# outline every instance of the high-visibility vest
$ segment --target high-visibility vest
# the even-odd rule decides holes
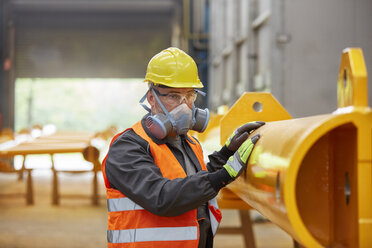
[[[146,210],[131,200],[119,191],[110,187],[110,184],[106,176],[105,171],[106,156],[102,164],[102,171],[106,187],[108,211],[108,224],[107,239],[109,248],[156,248],[160,247],[171,248],[179,247],[186,248],[198,247],[199,239],[199,226],[197,218],[197,210],[195,209],[178,216],[172,217],[167,217],[155,215]],[[186,173],[176,158],[166,144],[158,145],[147,135],[140,122],[138,122],[130,128],[138,135],[148,142],[150,146],[150,150],[156,164],[159,168],[163,176],[172,180],[176,178],[182,178],[186,177]],[[213,235],[216,232],[221,220],[221,213],[218,207],[216,199],[214,198],[208,202]],[[189,143],[197,158],[203,170],[207,170],[203,158],[202,150],[198,142],[189,136],[195,144]],[[128,129],[114,137],[110,144],[124,132]]]

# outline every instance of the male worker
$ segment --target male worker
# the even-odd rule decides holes
[[[180,49],[171,47],[158,53],[149,62],[145,79],[149,86],[149,90],[140,102],[149,112],[143,119],[128,129],[114,137],[102,167],[107,190],[108,206],[108,248],[127,247],[213,247],[213,238],[221,218],[215,197],[220,189],[238,177],[245,168],[250,154],[259,136],[257,135],[247,139],[250,132],[264,124],[262,121],[245,124],[235,131],[221,150],[209,156],[210,162],[205,166],[203,159],[203,153],[200,145],[196,139],[187,134],[188,130],[204,131],[209,121],[209,112],[195,107],[194,102],[199,92],[197,89],[202,87],[194,60]],[[151,109],[142,104],[146,96]]]

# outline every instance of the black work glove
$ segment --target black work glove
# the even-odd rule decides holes
[[[225,165],[223,166],[229,174],[234,181],[242,172],[242,171],[246,169],[248,162],[248,160],[256,143],[260,137],[260,136],[261,135],[257,134],[251,138],[247,139],[238,149],[234,154],[234,155],[230,157]]]
[[[233,133],[228,139],[225,144],[228,150],[233,151],[231,152],[236,152],[243,142],[248,138],[249,134],[258,128],[265,124],[265,122],[261,121],[257,121],[255,122],[250,122],[245,124],[241,126],[233,132]]]
[[[216,171],[208,174],[208,178],[212,186],[215,190],[217,192],[223,187],[235,180],[246,168],[248,163],[249,158],[251,154],[256,143],[261,135],[257,134],[252,137],[244,141],[243,143],[234,154],[234,155],[229,158],[227,162],[222,169]]]

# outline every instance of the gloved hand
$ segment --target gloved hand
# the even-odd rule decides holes
[[[233,179],[237,178],[247,166],[247,163],[250,155],[254,147],[260,136],[258,133],[251,138],[247,139],[238,149],[234,154],[234,155],[230,157],[225,165],[223,166],[227,171],[231,177]]]
[[[250,122],[243,125],[236,129],[228,139],[225,144],[225,145],[230,151],[234,152],[238,150],[238,149],[241,145],[248,137],[251,132],[265,124],[266,123],[261,121],[257,121],[255,122]]]

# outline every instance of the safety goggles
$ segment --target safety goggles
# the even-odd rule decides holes
[[[181,104],[184,100],[188,103],[194,103],[197,97],[198,93],[197,89],[183,94],[181,93],[177,93],[173,92],[164,94],[160,93],[159,91],[154,88],[153,89],[157,95],[161,97],[164,103],[170,105],[177,105]]]

